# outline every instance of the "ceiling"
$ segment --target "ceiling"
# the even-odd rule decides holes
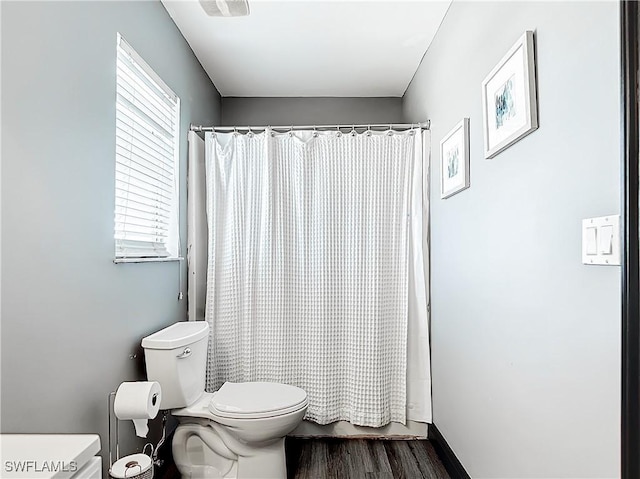
[[[452,0],[390,0],[384,1],[350,0],[249,0],[251,15],[243,17],[208,17],[197,0],[162,0],[163,4],[222,96],[259,97],[366,97],[403,96]]]

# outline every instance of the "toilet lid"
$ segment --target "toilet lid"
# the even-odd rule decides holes
[[[265,382],[251,382],[239,383],[225,382],[219,390],[214,394],[209,405],[209,410],[214,414],[222,417],[235,418],[255,418],[279,415],[298,410],[307,404],[307,395],[303,389],[285,384]]]

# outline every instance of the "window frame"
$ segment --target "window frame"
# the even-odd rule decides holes
[[[113,230],[114,238],[114,263],[134,263],[179,261],[183,259],[180,254],[181,250],[180,239],[180,136],[181,105],[180,98],[118,32],[116,50],[116,65],[121,51],[130,57],[133,62],[162,92],[170,100],[175,103],[175,113],[173,135],[173,197],[171,203],[171,212],[167,223],[168,233],[164,246],[168,255],[150,255],[151,249],[140,256],[130,255],[123,255],[118,249],[118,240],[116,236],[116,228],[118,223],[116,219],[116,205],[114,196],[114,226]],[[118,121],[118,105],[127,106],[119,102],[117,91],[120,75],[116,67],[116,97],[115,104],[116,108],[115,125]],[[118,155],[116,151],[114,166],[118,164]],[[117,179],[114,185],[114,192],[116,189]]]

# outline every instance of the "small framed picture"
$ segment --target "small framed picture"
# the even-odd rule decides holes
[[[534,31],[526,31],[484,80],[482,86],[484,127],[483,125],[485,158],[492,158],[505,149],[538,128],[536,90],[536,79],[534,49]]]
[[[470,186],[469,175],[470,158],[469,149],[469,118],[464,118],[440,141],[440,175],[441,197],[443,199],[451,196]]]

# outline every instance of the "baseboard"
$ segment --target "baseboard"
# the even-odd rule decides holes
[[[463,466],[440,432],[435,424],[430,424],[428,431],[428,437],[439,457],[452,479],[471,479],[471,477],[464,468]]]
[[[300,425],[287,436],[302,438],[317,438],[328,437],[351,438],[388,439],[424,439],[428,437],[428,431],[427,424],[413,421],[407,421],[407,424],[395,423],[390,423],[385,426],[378,428],[355,426],[345,421],[340,421],[325,425],[321,425],[308,421],[302,421]]]

